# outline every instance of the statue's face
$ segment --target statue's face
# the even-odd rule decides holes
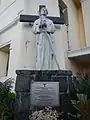
[[[47,9],[44,7],[42,9],[41,7],[40,15],[45,15],[45,17],[48,13]]]

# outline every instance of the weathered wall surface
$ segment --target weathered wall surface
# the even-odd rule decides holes
[[[25,55],[28,55],[24,58],[26,58],[25,61],[25,67],[31,69],[35,69],[35,64],[36,60],[35,62],[36,50],[36,44],[35,35],[31,32],[33,32],[32,29],[32,27],[31,27],[26,24],[23,29],[24,29],[24,33],[25,41],[30,41],[28,42],[27,51]],[[27,0],[24,5],[25,5],[24,15],[25,14],[30,14],[37,15],[38,13],[38,9],[39,5],[44,4],[47,6],[49,14],[47,15],[52,16],[60,16],[58,4],[58,0],[54,0],[53,3],[52,0],[50,1],[38,0],[34,2],[33,0],[29,1],[31,0]],[[58,25],[58,27],[56,27],[56,30],[54,35],[53,36],[53,41],[54,39],[53,45],[56,52],[58,63],[59,61],[60,67],[61,69],[65,69],[65,63],[64,50],[63,41],[64,41],[63,37],[62,28],[63,26]],[[53,69],[57,69],[57,67],[55,63],[53,65]],[[32,53],[33,50],[33,55]],[[52,3],[52,5],[50,4]],[[65,32],[66,34],[66,31]]]
[[[8,25],[18,16],[19,12],[21,12],[24,8],[23,4],[24,6],[23,2],[24,4],[24,0],[9,0],[11,1],[7,0],[8,1],[3,0],[3,3],[1,4],[0,15],[0,22],[1,20],[0,24],[1,22],[0,27],[0,32],[2,30]]]
[[[32,14],[37,15],[38,13],[38,8],[39,4],[45,4],[47,7],[49,12],[49,16],[60,16],[58,4],[58,0],[54,0],[52,3],[52,0],[48,1],[40,0],[34,1],[36,0],[11,0],[9,1],[7,0],[7,2],[3,1],[0,8],[0,22],[1,20],[0,27],[0,47],[4,46],[5,45],[10,44],[10,54],[9,67],[8,76],[11,76],[15,78],[16,76],[15,70],[18,69],[35,69],[36,55],[36,45],[35,36],[33,33],[32,26],[31,26],[27,23],[20,23],[19,20],[19,15],[20,13],[25,14]],[[66,70],[64,69],[71,70],[75,73],[78,69],[76,65],[73,62],[69,61],[67,56],[68,46],[67,42],[69,37],[69,45],[71,50],[75,50],[80,48],[80,41],[78,36],[77,27],[77,15],[76,10],[72,2],[72,0],[64,0],[68,8],[68,12],[69,28],[69,33],[67,37],[67,29],[65,25],[58,25],[60,26],[56,27],[56,31],[53,36],[54,43],[53,44],[55,51],[56,51],[57,59],[59,63],[61,69]],[[89,28],[89,24],[88,24],[90,20],[89,19],[88,11],[86,6],[90,7],[89,6],[89,0],[87,0],[82,3],[83,12],[85,19],[84,19],[86,35],[87,45],[89,45]],[[53,61],[53,69],[57,69],[57,67],[55,63]]]
[[[46,5],[50,16],[60,16],[59,11],[58,4],[58,0],[52,0],[54,1],[50,0],[36,0],[38,1],[34,0],[27,0],[24,2],[25,8],[25,13],[28,14],[38,15],[39,5]]]
[[[10,44],[10,56],[9,63],[8,76],[11,77],[16,78],[16,75],[15,70],[19,68],[18,67],[20,68],[20,55],[21,55],[20,51],[21,41],[20,42],[21,38],[21,26],[20,28],[18,21],[19,23],[19,16],[20,12],[22,12],[24,8],[24,1],[22,0],[6,0],[8,1],[3,0],[2,2],[1,0],[0,9],[0,22],[1,20],[0,25],[0,47],[2,47],[6,45]],[[1,73],[3,72],[3,68],[5,68],[5,65],[4,67],[2,63],[2,67],[0,64],[1,72]],[[0,57],[2,57],[3,59],[3,57],[0,53]]]
[[[16,88],[15,86],[16,90],[15,88],[16,94],[16,112],[15,117],[16,119],[14,120],[27,120],[32,111],[33,111],[37,108],[39,107],[37,105],[36,107],[31,105],[31,97],[30,99],[31,95],[30,93],[31,91],[31,86],[33,79],[35,83],[36,82],[43,82],[41,81],[46,82],[44,81],[51,82],[59,82],[59,100],[60,106],[58,106],[58,108],[60,107],[60,111],[64,111],[65,113],[73,111],[71,110],[72,106],[70,101],[70,97],[71,99],[75,99],[77,98],[74,87],[72,83],[72,73],[69,71],[64,71],[60,70],[56,71],[52,70],[54,71],[48,71],[26,70],[27,71],[23,70],[19,70],[21,71],[17,71]],[[68,92],[69,89],[69,97],[67,93]],[[68,111],[67,109],[68,107]]]

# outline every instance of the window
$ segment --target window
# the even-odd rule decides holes
[[[7,46],[0,48],[0,77],[4,77],[8,75],[8,71],[9,61],[9,51],[10,45],[7,45]]]
[[[81,4],[79,0],[73,0],[73,3],[76,9],[77,13],[77,21],[78,31],[78,35],[80,42],[80,47],[82,48],[86,46],[85,34],[84,23],[82,9]]]

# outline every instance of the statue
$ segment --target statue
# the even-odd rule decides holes
[[[55,32],[55,27],[53,23],[54,22],[50,20],[46,17],[48,13],[48,12],[46,8],[46,6],[42,5],[39,7],[39,19],[38,19],[34,22],[33,29],[35,35],[36,33],[36,69],[39,70],[51,70],[52,68],[52,57],[54,52],[53,49],[52,43],[52,39],[51,35]]]

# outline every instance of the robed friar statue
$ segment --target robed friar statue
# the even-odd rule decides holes
[[[34,22],[33,29],[34,34],[36,34],[36,70],[51,70],[52,68],[52,59],[53,57],[51,56],[54,56],[55,59],[58,66],[58,64],[56,58],[56,56],[53,49],[52,40],[53,42],[52,37],[52,35],[55,31],[55,27],[52,20],[48,19],[47,16],[48,12],[46,8],[46,6],[42,5],[40,6],[39,7],[39,19],[38,19]]]

